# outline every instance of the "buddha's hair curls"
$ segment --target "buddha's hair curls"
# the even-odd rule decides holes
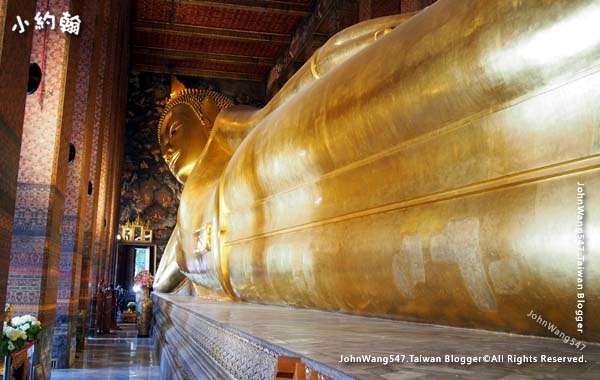
[[[233,102],[226,96],[220,93],[211,90],[199,89],[188,89],[186,88],[171,95],[159,119],[157,132],[159,145],[160,145],[160,131],[166,116],[177,104],[185,104],[191,107],[193,111],[204,126],[204,118],[202,114],[202,104],[205,98],[209,97],[214,100],[220,110],[233,106]],[[213,126],[208,126],[209,133]]]

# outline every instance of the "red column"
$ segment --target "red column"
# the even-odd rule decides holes
[[[3,320],[10,256],[10,247],[12,239],[13,221],[15,203],[18,167],[26,97],[25,91],[27,84],[32,42],[34,31],[31,25],[23,33],[19,33],[20,29],[12,30],[13,26],[18,23],[17,15],[24,19],[34,14],[35,0],[12,1],[0,0],[0,100],[0,145],[3,151],[0,163],[0,320]]]
[[[89,166],[92,147],[92,128],[88,126],[87,112],[88,108],[88,96],[90,84],[92,55],[95,36],[95,22],[98,2],[92,2],[83,6],[73,12],[81,17],[82,23],[77,45],[71,44],[70,55],[79,62],[75,80],[69,80],[69,85],[75,86],[74,108],[69,112],[72,122],[71,142],[75,150],[75,159],[68,164],[65,197],[65,205],[62,226],[62,236],[57,297],[57,304],[52,359],[56,361],[56,368],[66,368],[70,366],[75,357],[76,330],[79,307],[79,295],[81,276],[81,261],[83,246],[83,232],[85,225],[85,212],[88,199],[87,188],[90,167]]]
[[[42,81],[36,93],[27,98],[23,128],[23,137],[19,165],[17,191],[8,285],[8,299],[15,307],[15,312],[19,314],[26,313],[37,315],[44,327],[38,346],[39,360],[46,368],[50,367],[53,328],[56,311],[56,292],[61,241],[61,234],[67,159],[71,128],[70,120],[63,113],[68,110],[74,94],[67,87],[68,79],[76,68],[76,61],[69,62],[69,39],[74,36],[62,32],[58,27],[60,15],[69,9],[69,0],[53,2],[39,1],[36,10],[45,16],[46,12],[55,16],[55,29],[51,31],[51,25],[45,25],[43,30],[34,30],[31,60],[39,63],[42,70]],[[36,25],[32,15],[28,15],[32,25]]]

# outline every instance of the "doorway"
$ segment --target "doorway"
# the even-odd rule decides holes
[[[115,288],[118,284],[124,289],[124,293],[123,301],[125,305],[130,301],[135,301],[135,293],[133,289],[135,275],[141,271],[147,270],[154,275],[156,268],[156,245],[150,244],[144,244],[140,242],[133,242],[129,243],[119,243],[117,247],[117,256],[115,272]]]

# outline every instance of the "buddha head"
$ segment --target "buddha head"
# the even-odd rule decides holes
[[[200,157],[205,147],[210,135],[214,121],[220,110],[233,105],[231,101],[224,95],[210,90],[184,89],[173,94],[164,109],[159,120],[158,137],[162,155],[170,170],[180,183],[184,183]]]

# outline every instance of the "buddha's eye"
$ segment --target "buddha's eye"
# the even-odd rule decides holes
[[[172,123],[169,130],[169,137],[171,137],[175,135],[180,127],[181,127],[181,124],[179,123]]]

